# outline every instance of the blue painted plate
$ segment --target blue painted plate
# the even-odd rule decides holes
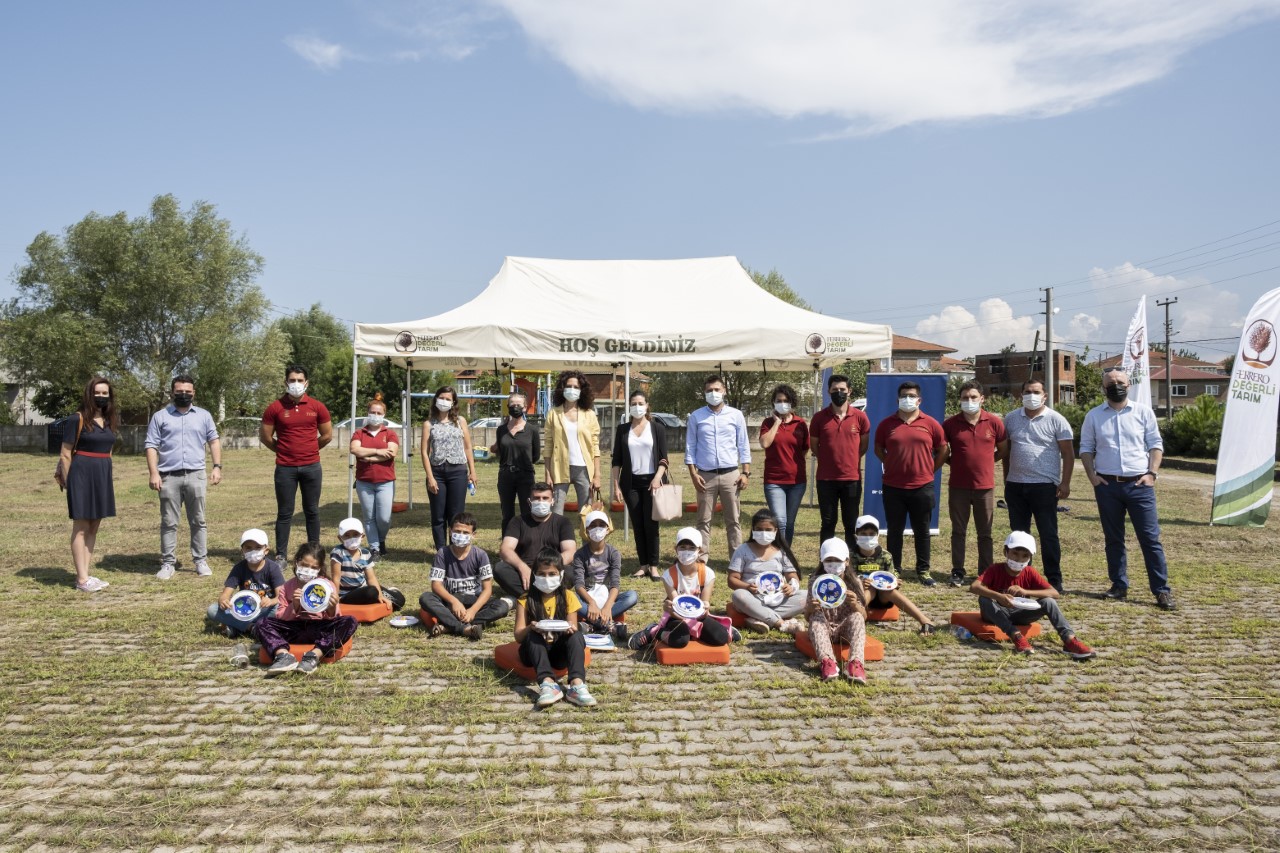
[[[824,574],[817,577],[812,586],[812,594],[815,600],[822,606],[829,609],[839,608],[845,601],[847,594],[847,588],[845,582],[838,575]]]
[[[328,609],[337,595],[336,591],[329,579],[317,578],[304,585],[301,591],[301,603],[304,610],[311,613],[321,613]]]
[[[242,590],[232,595],[227,609],[238,619],[244,621],[250,621],[256,618],[261,610],[261,598],[257,592],[250,590]]]
[[[878,590],[885,591],[893,590],[899,586],[899,580],[893,572],[882,570],[871,572],[869,578],[872,587]]]
[[[706,611],[706,607],[702,599],[694,595],[684,594],[676,597],[672,606],[672,612],[679,617],[688,619],[701,617]]]

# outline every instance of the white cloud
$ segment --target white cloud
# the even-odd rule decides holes
[[[1025,316],[1015,317],[1011,306],[1001,298],[989,298],[980,303],[977,315],[960,305],[949,306],[916,324],[912,336],[932,342],[955,347],[960,357],[995,352],[1012,343],[1020,350],[1031,349],[1036,331],[1044,325],[1039,317]]]
[[[919,0],[909,3],[833,0],[783,4],[774,0],[638,0],[605,3],[598,0],[492,0],[511,13],[532,40],[592,86],[636,107],[686,111],[745,109],[784,117],[819,116],[840,119],[852,133],[883,130],[916,122],[1066,113],[1167,74],[1180,56],[1197,44],[1280,12],[1280,0],[1036,0],[1018,4],[1000,0]]]
[[[292,35],[285,39],[286,44],[299,56],[320,70],[328,71],[338,69],[345,60],[355,58],[353,54],[341,45],[314,36]]]
[[[491,25],[502,13],[492,8],[459,0],[429,0],[429,1],[380,9],[372,16],[375,24],[410,45],[391,52],[390,57],[397,61],[419,61],[427,59],[440,59],[459,61],[467,58],[496,35],[496,30]]]

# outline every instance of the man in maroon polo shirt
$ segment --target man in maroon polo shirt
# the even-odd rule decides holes
[[[994,466],[1007,455],[1009,444],[1003,419],[983,410],[984,396],[981,384],[971,379],[961,386],[959,396],[961,412],[945,420],[942,426],[947,442],[947,458],[951,467],[948,489],[948,500],[951,525],[951,586],[960,588],[965,582],[965,558],[967,530],[971,512],[977,534],[979,575],[993,564]]]
[[[332,441],[332,424],[330,414],[324,404],[306,394],[308,383],[307,371],[299,365],[290,365],[286,370],[286,394],[271,403],[264,413],[260,430],[260,443],[276,453],[274,483],[277,506],[275,537],[278,562],[289,555],[288,545],[297,492],[301,489],[308,541],[319,546],[321,539],[319,501],[322,485],[322,470],[319,451]]]
[[[844,539],[852,551],[856,537],[855,523],[858,516],[861,493],[861,463],[870,445],[871,426],[867,415],[849,403],[850,382],[847,376],[835,374],[828,381],[830,405],[814,414],[809,428],[810,448],[817,462],[816,480],[821,524],[819,543],[834,537],[838,512],[844,529]]]
[[[878,424],[875,434],[875,453],[883,464],[883,503],[887,525],[887,544],[896,572],[901,573],[903,540],[906,518],[910,517],[915,545],[917,574],[922,585],[932,586],[936,583],[930,575],[930,530],[931,512],[935,504],[934,475],[941,467],[946,449],[946,440],[941,426],[936,420],[920,411],[921,395],[919,384],[907,380],[898,387],[898,411]]]

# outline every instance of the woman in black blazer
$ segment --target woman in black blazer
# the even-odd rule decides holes
[[[625,500],[635,533],[635,538],[640,568],[632,577],[648,577],[657,581],[661,576],[659,565],[659,523],[652,518],[653,491],[661,486],[668,470],[665,427],[650,418],[646,392],[636,390],[629,397],[629,421],[618,425],[614,438],[612,456],[612,477],[614,485],[614,500]]]

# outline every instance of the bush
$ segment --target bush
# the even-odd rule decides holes
[[[1210,395],[1200,395],[1194,404],[1177,411],[1170,424],[1163,429],[1164,449],[1165,454],[1212,458],[1217,458],[1226,407]]]

